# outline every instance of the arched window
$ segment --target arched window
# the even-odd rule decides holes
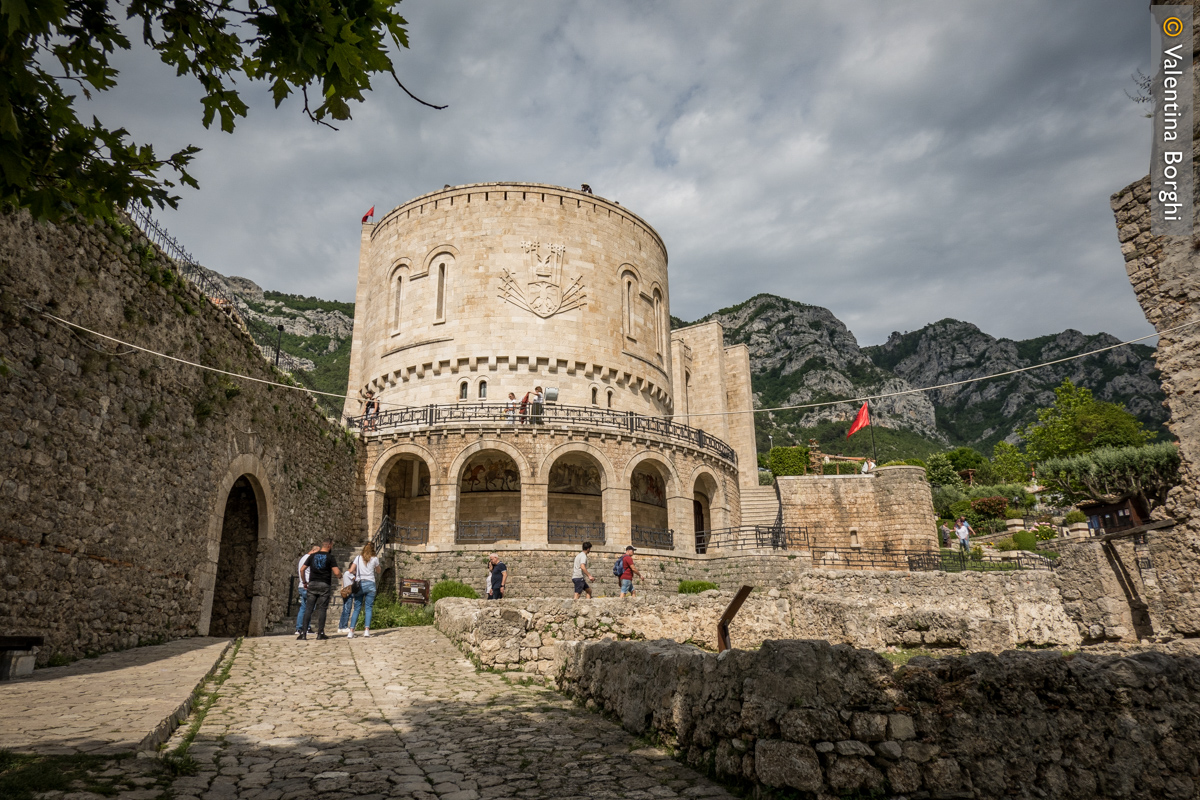
[[[403,301],[402,297],[403,283],[403,274],[397,271],[394,277],[392,285],[391,321],[392,335],[399,334],[401,328]]]
[[[610,388],[607,392],[607,406],[610,410],[613,406],[613,392]]]
[[[625,311],[624,318],[626,335],[630,338],[634,338],[633,323],[633,280],[627,277],[625,289]]]
[[[661,293],[656,289],[653,294],[653,302],[654,330],[656,354],[661,358],[664,351],[664,338],[663,334],[664,328],[662,316],[662,311],[663,305]]]
[[[445,318],[445,289],[447,264],[443,261],[438,263],[437,274],[436,322],[442,322]]]
[[[468,400],[468,381],[464,381],[460,383],[459,392],[459,400]]]
[[[488,388],[486,380],[481,380],[478,385],[478,399],[483,400],[487,398],[487,388]]]
[[[591,405],[598,405],[598,387],[591,387]]]

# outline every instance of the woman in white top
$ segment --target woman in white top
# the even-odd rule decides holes
[[[359,582],[361,590],[357,595],[353,595],[355,603],[351,615],[347,638],[353,638],[361,610],[365,609],[365,637],[369,637],[374,602],[376,594],[376,573],[379,568],[380,562],[376,556],[372,545],[368,542],[363,548],[361,555],[356,557],[347,571],[353,574],[355,580]]]
[[[349,633],[349,620],[354,601],[353,593],[351,593],[342,598],[343,605],[338,629],[338,633]],[[354,575],[348,570],[342,572],[341,581],[341,587],[344,591],[347,587],[352,587],[354,580]]]

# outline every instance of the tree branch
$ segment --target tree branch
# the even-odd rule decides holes
[[[336,131],[339,129],[318,118],[311,112],[307,95],[307,88],[303,84],[301,87],[303,99],[303,109],[309,119]]]
[[[448,105],[435,105],[418,98],[401,83],[393,70],[388,70],[397,84],[408,96],[423,105],[438,110],[445,109]]]

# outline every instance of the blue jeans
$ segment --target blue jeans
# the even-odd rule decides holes
[[[300,603],[296,620],[296,631],[302,631],[301,627],[307,602],[307,590],[302,587],[299,590]]]
[[[621,594],[633,594],[634,589],[632,579],[621,579]]]
[[[355,629],[361,613],[365,607],[365,626],[368,630],[371,625],[374,600],[376,595],[376,584],[366,580],[360,582],[362,593],[356,597],[352,596],[354,600],[354,607],[351,613],[350,622],[350,627]]]
[[[348,626],[354,599],[352,595],[343,599],[343,606],[340,619],[339,630],[346,629]]]

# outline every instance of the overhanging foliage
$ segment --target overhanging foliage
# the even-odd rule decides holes
[[[1089,500],[1105,503],[1117,503],[1130,498],[1140,498],[1150,511],[1164,503],[1168,491],[1179,482],[1180,457],[1178,447],[1173,443],[1163,443],[1137,447],[1103,448],[1072,457],[1048,459],[1038,466],[1038,478],[1044,484],[1057,489],[1073,502]]]

